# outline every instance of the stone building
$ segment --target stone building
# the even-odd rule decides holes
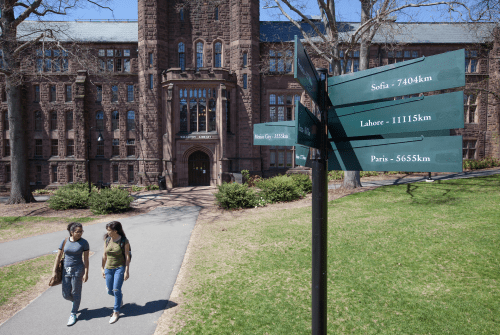
[[[291,58],[293,36],[299,32],[288,22],[259,22],[259,0],[224,0],[219,7],[204,6],[200,11],[176,8],[177,1],[157,0],[139,0],[139,22],[64,22],[66,35],[90,45],[107,76],[89,74],[75,59],[61,51],[46,49],[38,54],[32,67],[34,75],[25,85],[26,124],[28,129],[31,184],[35,187],[58,186],[66,183],[87,180],[86,163],[90,160],[90,178],[93,183],[145,184],[156,183],[158,175],[166,176],[168,186],[216,185],[230,178],[232,173],[246,170],[266,176],[284,172],[295,166],[294,147],[267,147],[253,146],[253,125],[257,123],[293,119],[293,105],[299,100],[313,108],[307,96],[293,78]],[[463,135],[463,158],[500,157],[500,115],[496,98],[500,67],[500,47],[494,42],[491,24],[466,24],[413,23],[400,25],[401,29],[391,36],[377,36],[370,50],[370,67],[374,67],[463,48],[466,52],[467,85],[464,92],[464,112],[465,128],[451,132]],[[5,116],[0,118],[1,141],[0,183],[8,188],[10,180],[9,131]],[[359,52],[353,51],[347,64],[347,71],[358,71]],[[357,23],[343,23],[346,32],[357,27]],[[6,116],[7,108],[4,93],[0,111]],[[389,38],[400,43],[395,48],[386,43]],[[318,67],[329,67],[320,60],[316,59]],[[98,134],[103,136],[104,141],[97,141]],[[87,145],[90,141],[90,153],[87,157]],[[41,70],[44,76],[34,76]],[[62,22],[47,23],[59,26]],[[24,22],[25,26],[36,23]]]

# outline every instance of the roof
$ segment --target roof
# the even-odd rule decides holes
[[[493,40],[491,32],[496,25],[492,23],[395,23],[391,29],[381,28],[374,38],[373,43],[413,43],[458,44],[481,43]],[[138,22],[94,21],[25,21],[19,26],[18,37],[22,40],[31,39],[41,27],[53,30],[60,41],[102,42],[117,43],[138,43]],[[261,21],[260,26],[260,42],[292,42],[295,34],[301,36],[300,30],[288,21]],[[354,32],[361,24],[345,22],[346,23],[338,23],[341,35],[344,39]],[[306,32],[312,32],[311,26],[304,22],[300,22]],[[315,21],[319,30],[323,30],[323,26],[319,21]]]
[[[31,39],[39,32],[41,28],[46,29],[52,29],[59,40],[66,42],[74,41],[87,42],[138,43],[138,22],[94,21],[30,21],[26,20],[20,25],[18,31],[18,38],[25,40]]]
[[[492,23],[395,23],[390,27],[381,28],[374,38],[372,43],[407,43],[458,44],[481,43],[492,41],[492,31],[496,24]],[[261,42],[281,42],[285,41],[292,42],[295,35],[302,36],[299,29],[290,22],[284,21],[275,22],[269,21],[267,22],[261,22],[260,28]],[[341,34],[341,38],[344,40],[354,32],[361,25],[359,23],[342,22],[338,23]],[[306,22],[299,22],[306,32],[311,33],[312,29]],[[314,21],[320,31],[324,31],[322,23],[318,21]]]

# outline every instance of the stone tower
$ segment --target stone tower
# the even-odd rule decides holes
[[[229,172],[238,172],[244,169],[254,171],[261,171],[260,149],[252,145],[253,123],[260,123],[259,24],[259,0],[224,0],[213,3],[209,1],[183,8],[181,1],[153,0],[139,0],[139,75],[140,97],[139,117],[140,139],[138,145],[141,151],[140,170],[146,176],[166,175],[169,186],[218,185],[227,177]]]

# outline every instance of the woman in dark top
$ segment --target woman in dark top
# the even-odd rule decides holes
[[[104,251],[102,259],[102,267],[101,269],[103,278],[105,278],[108,291],[108,294],[115,297],[114,308],[109,323],[111,324],[116,322],[119,318],[120,308],[123,304],[122,283],[129,278],[130,246],[122,227],[121,222],[113,221],[106,225],[107,232],[104,236]]]
[[[70,237],[61,242],[54,265],[52,276],[55,277],[55,272],[58,265],[64,252],[64,266],[62,276],[62,292],[63,298],[73,302],[71,313],[67,325],[71,326],[75,324],[77,320],[76,314],[78,311],[81,299],[82,283],[88,281],[89,257],[89,244],[86,240],[82,238],[83,230],[81,223],[72,222],[68,225],[67,230],[69,231]]]

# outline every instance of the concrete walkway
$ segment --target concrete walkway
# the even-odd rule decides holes
[[[494,168],[494,169],[471,171],[459,173],[453,173],[435,176],[431,176],[434,181],[440,181],[445,180],[466,178],[481,177],[498,174],[500,174],[500,168]],[[429,178],[426,176],[420,176],[418,177],[409,177],[390,179],[384,180],[362,181],[361,183],[363,187],[378,186],[382,186],[403,184],[426,181]],[[329,184],[328,188],[331,189],[339,188],[342,185],[339,183],[337,184]]]
[[[104,280],[101,275],[101,257],[104,247],[103,237],[106,223],[85,226],[83,237],[89,241],[91,251],[96,253],[90,258],[89,281],[83,285],[82,300],[77,323],[71,327],[66,326],[72,304],[61,297],[61,285],[49,289],[20,312],[0,326],[0,335],[23,334],[51,335],[62,334],[153,334],[156,328],[156,323],[165,308],[175,306],[175,301],[168,301],[176,279],[193,229],[201,207],[197,206],[179,206],[177,207],[160,207],[146,214],[131,217],[121,220],[125,232],[130,240],[133,256],[130,268],[130,279],[123,284],[124,304],[122,308],[120,321],[112,325],[108,323],[112,310],[114,298],[107,295]],[[23,239],[0,244],[0,266],[50,253],[57,249],[60,243],[69,233],[62,231]]]

